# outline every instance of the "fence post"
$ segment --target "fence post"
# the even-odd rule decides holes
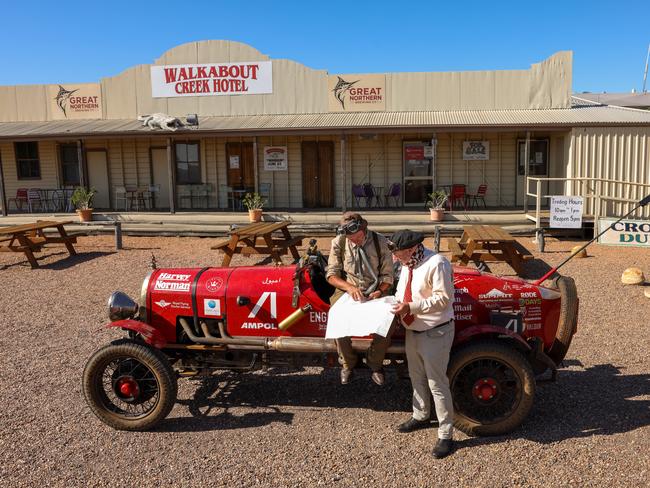
[[[537,186],[536,191],[537,195],[536,206],[536,227],[541,227],[541,179],[537,179]]]

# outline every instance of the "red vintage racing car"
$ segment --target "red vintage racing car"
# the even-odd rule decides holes
[[[154,269],[144,280],[138,302],[118,291],[109,298],[110,327],[122,328],[129,336],[103,347],[89,359],[83,374],[83,391],[92,411],[105,423],[117,429],[130,430],[150,429],[167,416],[175,403],[178,377],[209,374],[225,369],[251,370],[262,365],[287,364],[337,366],[335,342],[324,338],[332,288],[325,279],[323,257],[312,249],[296,265],[225,268],[204,268]],[[578,299],[573,279],[560,276],[546,287],[517,278],[501,277],[464,267],[454,267],[455,298],[454,302],[456,334],[448,371],[456,411],[455,426],[471,435],[494,435],[512,431],[523,422],[532,407],[538,375],[555,379],[557,366],[565,356],[576,328],[578,312]],[[387,367],[405,363],[404,335],[402,329],[394,335],[386,357]],[[361,353],[370,345],[369,338],[353,339],[353,347]]]

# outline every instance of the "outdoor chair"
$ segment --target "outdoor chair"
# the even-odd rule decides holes
[[[191,201],[192,199],[191,207],[194,208],[194,202],[197,201],[197,208],[208,208],[208,202],[210,186],[209,184],[201,184],[199,185],[193,185],[190,187],[191,195]]]
[[[61,189],[57,189],[52,192],[50,199],[50,203],[52,211],[56,212],[65,210],[66,203],[65,192]]]
[[[389,204],[390,198],[393,198],[396,207],[400,205],[401,191],[401,183],[392,183],[384,197],[387,206],[391,206]]]
[[[43,206],[44,201],[41,197],[41,193],[39,189],[31,188],[27,190],[27,200],[28,208],[29,212],[34,212],[35,207],[38,206],[39,210],[44,210],[44,204]]]
[[[219,192],[221,195],[225,195],[227,208],[234,210],[235,208],[235,200],[233,190],[231,186],[225,185],[219,185]]]
[[[453,211],[455,205],[461,205],[467,211],[467,197],[466,192],[465,185],[457,184],[452,185],[450,199],[449,197],[450,209]]]
[[[120,208],[120,204],[122,204],[124,211],[128,211],[128,202],[126,188],[123,186],[116,186],[115,189],[115,194],[114,205],[116,210]]]
[[[354,184],[352,186],[352,195],[356,202],[356,206],[360,208],[361,207],[360,200],[361,198],[365,198],[364,188],[360,185]]]
[[[156,208],[156,199],[160,192],[161,188],[161,184],[150,184],[148,188],[144,195],[145,201],[147,202],[149,210]]]
[[[187,185],[178,185],[178,197],[179,207],[184,208],[193,208],[192,201],[192,194],[191,187]],[[189,201],[189,206],[184,205],[183,201]]]
[[[483,202],[484,208],[488,208],[485,201],[485,196],[487,192],[487,184],[480,184],[477,190],[477,194],[467,194],[467,198],[470,202],[470,208],[474,208],[474,204],[478,208],[478,204],[479,198]]]
[[[19,188],[16,192],[16,197],[14,198],[8,199],[8,204],[7,202],[8,207],[13,202],[15,206],[17,211],[22,211],[23,205],[27,205],[28,199],[28,190],[25,188]]]
[[[372,184],[368,183],[367,183],[363,185],[363,188],[364,196],[366,200],[366,204],[367,208],[372,206],[372,202],[375,197],[378,203],[379,199]]]

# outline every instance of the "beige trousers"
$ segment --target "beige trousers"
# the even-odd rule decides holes
[[[371,345],[367,351],[366,363],[371,370],[378,371],[383,367],[383,363],[386,352],[391,342],[391,337],[396,325],[396,321],[394,321],[386,337],[374,334]],[[352,349],[351,337],[343,337],[335,340],[336,342],[339,360],[344,368],[352,369],[356,366],[358,359],[358,354]],[[338,288],[330,299],[330,304],[333,304],[345,293]]]
[[[447,373],[450,351],[454,336],[454,321],[446,325],[418,333],[411,330],[406,330],[406,350],[409,373],[413,388],[413,418],[420,421],[429,419],[431,412],[431,397],[433,396],[436,416],[439,422],[438,435],[439,439],[451,439],[453,435],[453,419],[454,415],[452,398]]]

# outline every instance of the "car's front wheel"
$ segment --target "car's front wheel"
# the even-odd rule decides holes
[[[119,340],[97,351],[87,362],[83,375],[83,389],[86,400],[94,414],[107,425],[119,430],[137,431],[150,429],[167,416],[175,402],[177,394],[177,383],[175,374],[167,358],[159,351],[148,346],[129,340]]]

